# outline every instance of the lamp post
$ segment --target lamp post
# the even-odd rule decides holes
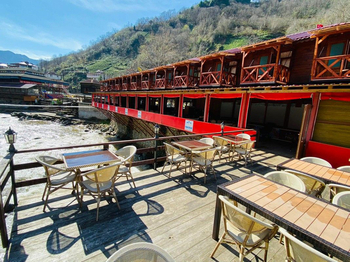
[[[224,122],[223,122],[220,124],[221,128],[221,136],[223,136],[224,132]]]
[[[155,144],[154,159],[154,168],[156,171],[157,163],[157,147],[159,135],[159,128],[160,128],[158,124],[155,124],[154,128],[155,136]]]
[[[17,137],[17,133],[9,127],[9,128],[4,134],[5,139],[8,144],[10,144],[8,151],[11,152],[16,152],[16,150],[13,144],[16,142]]]

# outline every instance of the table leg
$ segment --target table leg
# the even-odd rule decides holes
[[[212,238],[217,241],[219,240],[219,233],[221,218],[221,202],[219,198],[219,194],[217,192],[216,203],[214,217],[214,222],[213,227]]]

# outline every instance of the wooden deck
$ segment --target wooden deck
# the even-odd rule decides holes
[[[245,168],[242,160],[238,163],[215,162],[214,167],[217,172],[217,182],[212,175],[208,176],[207,183],[203,185],[203,174],[198,171],[195,176],[183,175],[181,171],[172,172],[172,177],[168,178],[165,174],[160,173],[161,168],[134,173],[136,189],[131,188],[130,184],[124,181],[118,181],[116,188],[121,210],[114,203],[101,202],[99,221],[95,222],[96,214],[96,202],[91,198],[85,196],[83,208],[80,209],[75,197],[65,190],[58,191],[51,196],[46,213],[42,211],[43,205],[41,198],[42,191],[25,197],[19,193],[19,204],[13,213],[8,215],[7,220],[10,226],[11,242],[8,250],[1,250],[1,257],[5,261],[104,261],[119,248],[134,242],[145,241],[154,243],[166,250],[177,262],[188,261],[238,261],[236,246],[220,246],[215,256],[215,260],[208,257],[216,243],[211,237],[213,224],[216,195],[216,185],[229,181],[236,177],[242,177],[252,172],[262,174],[276,170],[276,165],[286,160],[288,157],[277,156],[271,153],[255,150],[252,155],[253,162]],[[268,257],[268,261],[283,261],[285,253],[276,236],[271,242]],[[256,251],[244,261],[261,261],[262,254]]]

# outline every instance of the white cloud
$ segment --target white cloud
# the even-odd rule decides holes
[[[161,8],[162,3],[159,1],[145,0],[141,1],[133,0],[80,0],[68,0],[73,4],[84,8],[92,11],[103,12],[126,11],[132,12],[139,11],[163,11],[166,5]]]
[[[21,27],[15,24],[4,22],[0,22],[0,32],[2,31],[4,34],[12,37],[16,39],[29,41],[35,43],[43,45],[53,46],[61,49],[70,50],[76,51],[82,48],[82,44],[80,42],[73,39],[68,39],[65,37],[59,38],[55,36],[36,30],[36,32],[30,32],[25,30]]]

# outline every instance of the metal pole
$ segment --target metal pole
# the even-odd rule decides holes
[[[157,132],[155,135],[155,144],[154,159],[154,170],[156,170],[157,164],[157,153],[158,141],[159,135]]]

